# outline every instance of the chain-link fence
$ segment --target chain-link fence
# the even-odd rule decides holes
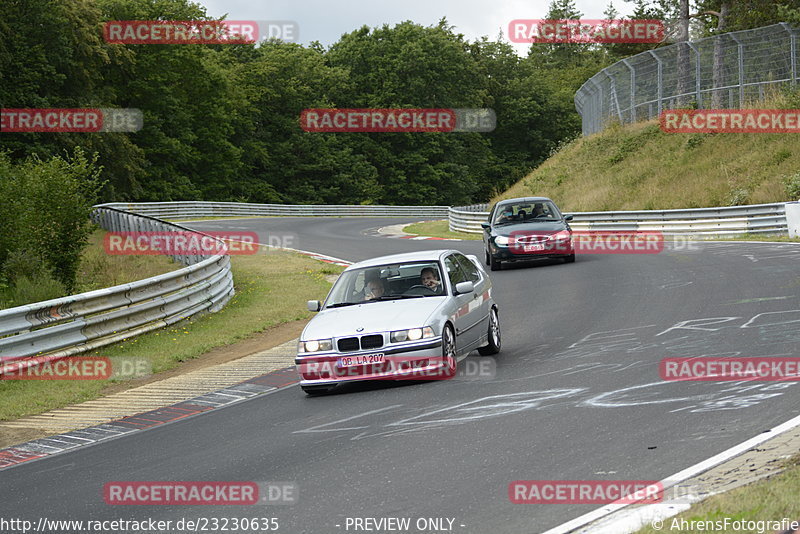
[[[742,107],[748,102],[764,98],[767,88],[784,83],[795,84],[798,78],[797,38],[800,30],[784,22],[755,29],[727,33],[691,42],[682,42],[638,54],[622,60],[602,70],[582,85],[575,95],[575,105],[582,118],[582,134],[587,135],[601,131],[609,121],[628,123],[656,118],[665,109],[692,107],[714,109]]]

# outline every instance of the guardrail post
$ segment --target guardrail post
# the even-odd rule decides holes
[[[789,237],[800,237],[800,202],[795,201],[785,203],[785,212]]]

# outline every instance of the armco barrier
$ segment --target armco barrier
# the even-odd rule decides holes
[[[35,362],[53,360],[90,350],[139,334],[172,324],[199,312],[215,312],[222,308],[234,293],[229,255],[224,254],[212,256],[172,256],[176,260],[188,266],[175,271],[132,283],[0,311],[0,372],[26,367]],[[140,231],[155,232],[192,230],[147,216],[137,215],[105,206],[94,209],[93,220],[108,231]]]
[[[691,235],[699,237],[720,237],[747,234],[788,234],[785,204],[781,203],[711,208],[632,211],[600,212],[575,212],[570,226],[575,230],[586,231],[659,231],[667,235]],[[482,233],[481,223],[487,221],[489,214],[487,204],[471,206],[453,207],[448,210],[449,226],[452,231],[460,231],[470,233]]]
[[[103,204],[96,207],[108,207],[159,218],[178,219],[209,217],[244,216],[289,216],[306,217],[329,216],[372,216],[376,217],[393,216],[416,216],[445,218],[448,214],[448,206],[395,206],[373,205],[301,205],[255,204],[228,202],[184,201],[178,202],[116,203]]]

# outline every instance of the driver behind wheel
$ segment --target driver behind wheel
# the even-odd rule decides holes
[[[432,267],[426,267],[421,270],[420,276],[421,284],[437,294],[443,293],[443,288],[440,280],[438,271]]]
[[[373,277],[368,280],[365,287],[365,300],[371,300],[380,299],[385,293],[385,287],[383,281],[378,277]]]

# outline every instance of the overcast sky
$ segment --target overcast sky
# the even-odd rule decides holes
[[[365,25],[373,27],[409,20],[426,26],[435,24],[443,17],[470,41],[485,35],[494,40],[500,31],[506,36],[509,22],[515,19],[543,19],[549,7],[549,0],[399,0],[393,2],[374,0],[194,0],[206,7],[209,15],[216,17],[228,14],[228,20],[290,20],[298,23],[300,30],[299,42],[305,44],[317,40],[327,46],[337,41],[341,35]],[[594,19],[601,18],[609,0],[576,0],[577,7],[583,14],[583,18]],[[614,0],[614,6],[622,16],[629,15],[633,6],[623,0]],[[515,47],[520,55],[526,55],[528,45],[518,43]]]

